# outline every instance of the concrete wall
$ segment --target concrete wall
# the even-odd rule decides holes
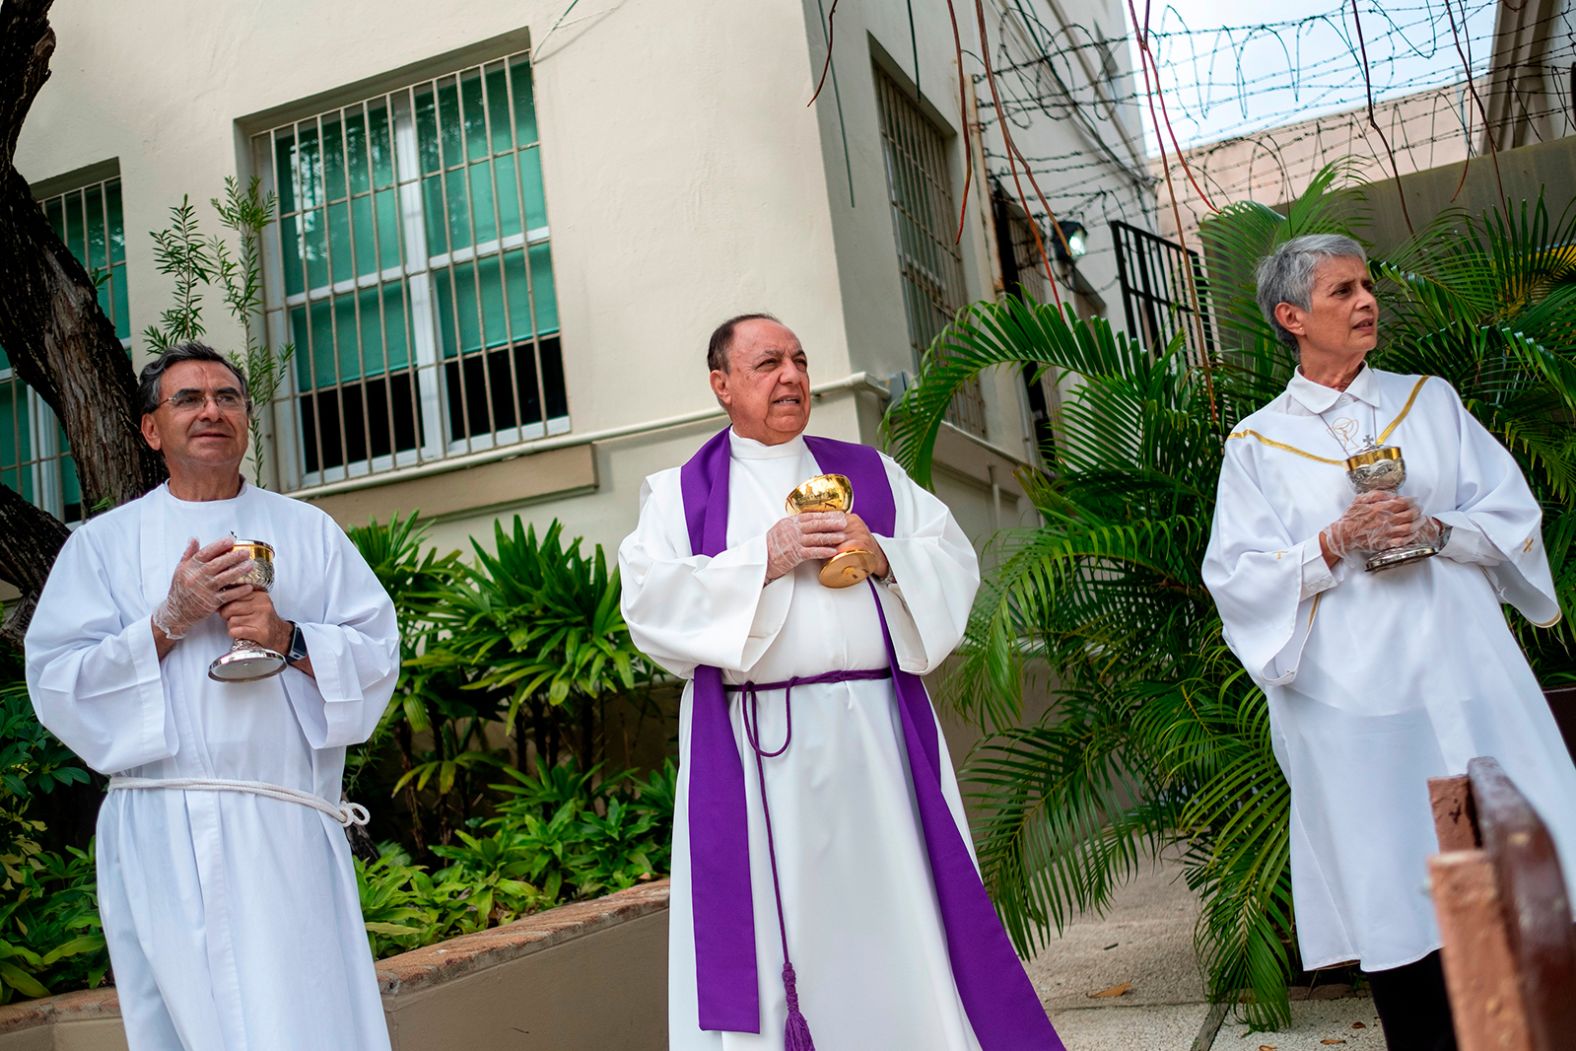
[[[1178,239],[1177,213],[1181,218],[1180,234],[1191,248],[1199,248],[1198,223],[1210,213],[1210,203],[1218,207],[1248,199],[1274,207],[1300,196],[1316,173],[1331,163],[1347,163],[1360,178],[1379,181],[1392,171],[1390,157],[1380,136],[1370,127],[1365,106],[1194,148],[1184,153],[1185,165],[1170,155],[1169,175],[1176,198],[1176,212],[1164,181],[1157,186],[1159,230],[1169,238]],[[1376,119],[1395,154],[1394,165],[1403,174],[1457,164],[1469,156],[1473,135],[1482,129],[1464,83],[1383,101],[1376,106]],[[1207,194],[1209,203],[1192,187],[1188,170]],[[1158,157],[1153,162],[1157,175],[1165,172]]]
[[[1534,206],[1541,194],[1552,224],[1576,201],[1576,183],[1570,175],[1576,168],[1576,134],[1500,152],[1494,162],[1483,156],[1472,161],[1463,183],[1461,166],[1456,165],[1408,174],[1399,180],[1414,227],[1420,230],[1445,209],[1458,208],[1476,216],[1499,205],[1501,188],[1514,209]],[[1396,179],[1375,182],[1362,188],[1371,220],[1366,235],[1382,251],[1396,246],[1410,235],[1398,203]]]
[[[570,904],[498,928],[405,953],[379,963],[378,974],[393,1051],[438,1051],[451,1048],[512,1049],[531,1051],[660,1051],[667,1046],[667,883],[663,880],[592,901]],[[115,989],[85,991],[0,1007],[0,1051],[127,1051]]]
[[[1509,149],[1576,134],[1576,85],[1570,78],[1571,61],[1576,57],[1576,4],[1570,0],[1535,0],[1498,5],[1490,75],[1481,87],[1491,127],[1479,139],[1485,153],[1491,142],[1501,149]]]

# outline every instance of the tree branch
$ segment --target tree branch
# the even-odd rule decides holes
[[[0,579],[16,587],[23,595],[8,613],[0,627],[0,639],[12,642],[20,649],[22,636],[32,612],[34,601],[41,590],[59,550],[69,536],[69,531],[58,519],[34,506],[9,487],[0,484],[0,536],[7,538],[0,546]]]
[[[46,18],[53,0],[5,0],[0,5],[0,178],[14,170],[15,150],[22,125],[36,95],[49,76],[48,63],[55,46],[55,36]]]
[[[117,505],[141,495],[164,477],[163,463],[140,437],[135,375],[111,323],[100,308],[94,280],[49,225],[15,163],[15,150],[23,122],[47,77],[56,39],[46,19],[52,0],[4,0],[0,5],[0,303],[0,339],[16,375],[50,405],[65,429],[76,463],[86,508]],[[21,589],[24,600],[6,621],[7,634],[19,631],[67,532],[63,525],[9,491],[0,494],[0,535],[8,538],[0,551],[0,576]]]

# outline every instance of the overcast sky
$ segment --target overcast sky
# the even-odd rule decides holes
[[[1150,20],[1167,106],[1177,137],[1186,147],[1365,103],[1365,94],[1351,4],[1328,0],[1176,0],[1172,4],[1151,3]],[[1464,73],[1443,0],[1357,0],[1375,100],[1462,80]],[[1492,0],[1455,0],[1453,9],[1475,72],[1485,70],[1497,6]],[[1155,136],[1146,113],[1146,134],[1153,153]],[[1144,0],[1135,0],[1142,19]]]

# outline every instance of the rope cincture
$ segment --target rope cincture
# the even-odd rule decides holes
[[[331,816],[343,827],[366,826],[371,815],[366,807],[358,803],[346,801],[336,804],[314,794],[265,782],[214,778],[147,778],[112,776],[106,791],[129,790],[188,790],[245,793],[303,805]]]
[[[785,1051],[814,1051],[814,1045],[807,1021],[799,1005],[796,973],[790,958],[775,848],[774,833],[766,790],[764,760],[785,754],[792,738],[791,692],[794,686],[885,679],[892,677],[890,668],[869,670],[837,671],[767,683],[748,682],[723,686],[726,692],[742,693],[741,714],[746,736],[754,754],[765,827],[783,960],[782,977],[786,999]],[[786,726],[783,744],[775,750],[765,750],[760,743],[759,720],[759,693],[783,690]]]

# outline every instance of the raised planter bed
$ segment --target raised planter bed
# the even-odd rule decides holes
[[[666,1047],[667,929],[668,882],[662,880],[587,902],[572,903],[497,928],[404,953],[380,962],[376,968],[394,1051],[422,1051],[451,1047],[508,1048],[523,1051],[661,1051]],[[0,1007],[0,1051],[127,1051],[114,989],[75,992]]]

